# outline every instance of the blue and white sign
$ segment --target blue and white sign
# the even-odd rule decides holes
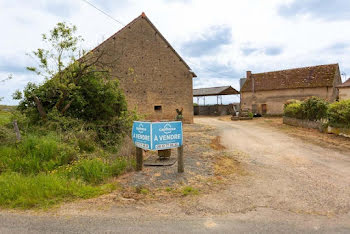
[[[152,123],[152,148],[156,150],[160,150],[167,149],[176,148],[181,146],[183,142],[182,125],[182,121],[176,121],[172,122],[160,122]]]
[[[133,141],[137,147],[148,150],[161,150],[175,148],[180,147],[183,143],[183,136],[182,123],[181,121],[165,122],[152,122],[154,123],[147,122],[143,122],[135,121],[133,125],[132,136]]]
[[[151,145],[151,123],[149,122],[144,122],[134,121],[132,131],[132,139],[135,145],[140,148],[147,150],[149,150],[152,148]]]

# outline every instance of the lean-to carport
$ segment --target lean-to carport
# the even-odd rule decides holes
[[[221,105],[222,103],[222,96],[225,95],[236,95],[240,94],[238,91],[231,86],[222,86],[220,87],[202,88],[193,90],[193,97],[197,97],[197,104],[199,104],[199,99],[202,98],[204,99],[204,106],[205,104],[205,97],[210,96],[217,96],[217,106],[219,103],[219,99],[221,99]]]

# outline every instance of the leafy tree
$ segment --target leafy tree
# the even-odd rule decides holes
[[[32,120],[36,121],[40,119],[46,120],[49,112],[56,111],[63,115],[90,121],[95,120],[107,120],[116,116],[120,116],[127,110],[124,96],[118,85],[118,81],[110,79],[108,68],[109,64],[103,61],[104,51],[95,54],[91,52],[87,54],[85,51],[79,49],[79,44],[82,40],[81,36],[76,36],[76,27],[68,25],[65,23],[58,23],[49,34],[43,34],[42,39],[48,44],[47,49],[40,48],[33,52],[32,56],[38,62],[38,66],[34,67],[27,67],[27,69],[45,78],[45,83],[38,85],[29,82],[23,92],[23,100],[21,95],[18,91],[12,96],[16,99],[22,99],[19,105],[20,110],[30,116]]]

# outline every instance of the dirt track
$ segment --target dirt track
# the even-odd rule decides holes
[[[195,123],[214,127],[221,138],[221,142],[227,149],[223,152],[239,162],[239,173],[232,177],[224,189],[215,191],[208,194],[190,197],[165,202],[140,203],[122,207],[116,204],[106,207],[98,207],[85,210],[81,208],[85,203],[77,209],[77,205],[67,206],[63,209],[59,209],[54,215],[40,214],[38,218],[28,215],[0,213],[0,223],[3,223],[3,230],[0,224],[0,232],[25,231],[36,231],[95,232],[113,231],[118,232],[262,232],[270,233],[321,232],[329,233],[331,232],[350,233],[350,150],[337,147],[326,141],[317,144],[307,140],[308,136],[298,137],[288,134],[277,127],[267,124],[260,120],[235,122],[227,121],[222,121],[217,118],[196,118]]]
[[[206,118],[199,118],[196,122],[216,127],[222,137],[222,144],[232,151],[238,151],[244,153],[239,158],[250,175],[234,182],[213,204],[222,204],[211,207],[213,211],[230,213],[245,210],[252,210],[257,207],[261,207],[300,214],[344,218],[350,223],[349,215],[350,207],[350,151],[337,151],[326,146],[322,147],[288,135],[276,129],[255,121],[228,122]],[[216,199],[209,195],[208,200]],[[209,206],[204,202],[202,206]]]

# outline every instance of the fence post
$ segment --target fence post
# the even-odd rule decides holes
[[[143,150],[141,148],[137,147],[136,148],[136,171],[142,171],[143,163]]]
[[[183,145],[181,145],[181,146],[177,148],[178,154],[178,173],[183,173],[184,171],[184,167],[183,152]]]
[[[18,127],[17,120],[14,120],[13,122],[14,130],[16,134],[16,138],[18,142],[21,141],[21,135]]]

